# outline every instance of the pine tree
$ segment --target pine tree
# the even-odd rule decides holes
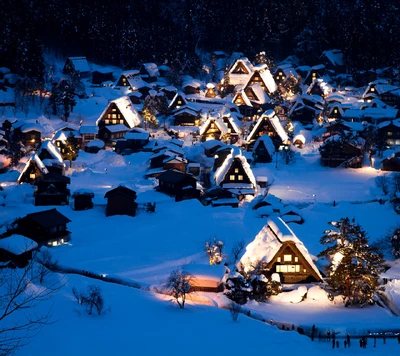
[[[339,222],[330,222],[332,229],[325,231],[325,235],[321,238],[320,242],[325,245],[331,245],[318,255],[328,259],[331,263],[327,275],[327,282],[333,293],[342,295],[345,306],[354,305],[361,306],[374,303],[374,294],[378,287],[378,277],[383,268],[383,256],[376,248],[369,246],[366,232],[362,229],[360,225],[356,224],[354,219],[351,220],[347,218],[341,218]]]
[[[230,299],[237,303],[242,305],[246,303],[250,296],[252,289],[248,281],[244,276],[237,272],[235,272],[230,274],[227,280],[226,284],[226,288],[224,294]]]
[[[64,152],[64,158],[69,160],[70,162],[70,166],[72,166],[72,161],[75,160],[78,154],[80,146],[79,142],[72,132],[70,132],[65,143]]]

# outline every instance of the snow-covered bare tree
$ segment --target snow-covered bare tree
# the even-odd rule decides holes
[[[400,258],[400,227],[397,227],[390,238],[392,250],[392,254],[396,259]]]
[[[224,243],[215,238],[211,241],[206,241],[205,246],[205,251],[207,254],[209,258],[210,265],[220,264],[223,259],[223,251]]]
[[[332,229],[326,230],[320,241],[323,245],[330,245],[318,255],[326,258],[331,264],[327,271],[327,281],[330,288],[334,294],[342,295],[344,304],[348,306],[352,305],[361,306],[374,303],[374,294],[378,287],[378,279],[379,275],[383,270],[383,258],[381,252],[376,248],[369,245],[368,239],[365,231],[355,221],[346,217],[339,220],[330,222]]]
[[[172,296],[179,306],[181,310],[184,309],[187,296],[190,292],[191,289],[190,282],[193,278],[191,274],[185,271],[184,267],[182,267],[172,271],[166,282],[166,286],[167,292],[170,296]]]
[[[389,177],[387,175],[383,175],[375,178],[375,183],[377,188],[381,189],[384,195],[386,195],[389,193],[390,189],[391,182]]]

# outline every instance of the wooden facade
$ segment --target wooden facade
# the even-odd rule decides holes
[[[254,150],[253,148],[252,155],[255,163],[268,163],[272,162],[273,158],[273,156],[268,150],[263,140],[261,140],[258,144]]]
[[[253,185],[253,183],[243,167],[241,160],[237,158],[234,158],[231,165],[222,181],[221,181],[219,185],[223,187],[226,184],[246,184]]]
[[[400,124],[390,122],[388,125],[378,128],[377,133],[378,137],[382,139],[388,146],[400,145]]]
[[[20,137],[21,141],[25,146],[36,147],[40,146],[41,140],[41,131],[31,130],[30,131],[22,132],[20,133]]]
[[[74,201],[73,204],[73,209],[78,211],[91,209],[93,208],[93,204],[92,199],[94,198],[94,194],[93,192],[85,191],[77,191],[73,193],[72,197]]]
[[[70,233],[67,229],[67,224],[71,221],[66,217],[55,209],[47,210],[35,213],[29,214],[17,221],[17,233],[25,236],[35,241],[40,245],[56,246],[56,245],[64,243],[70,240]]]
[[[196,178],[190,174],[173,169],[169,169],[161,174],[157,178],[159,183],[158,190],[165,193],[169,195],[175,196],[177,201],[190,198],[199,198],[199,192],[200,191],[196,190],[197,182]]]
[[[320,149],[321,157],[321,162],[322,166],[327,166],[332,168],[342,166],[345,168],[362,168],[363,153],[362,149],[353,145],[349,143],[334,142],[334,143],[329,144],[329,148]]]
[[[135,191],[132,190],[123,186],[118,186],[118,187],[109,191],[105,195],[106,200],[107,198],[106,216],[121,215],[135,216],[136,214],[137,205],[138,205],[135,201],[137,196]]]
[[[174,125],[177,126],[198,126],[200,122],[200,117],[199,113],[193,110],[186,108],[176,112],[173,116],[174,116]]]
[[[281,283],[301,283],[320,282],[321,279],[297,247],[293,241],[284,241],[278,252],[268,264],[267,267],[271,273],[278,273],[281,278]]]
[[[67,186],[70,182],[70,178],[56,173],[48,173],[36,181],[37,188],[34,193],[35,202],[35,206],[65,205],[68,205],[70,192]]]
[[[256,129],[252,132],[252,129],[249,131],[253,133],[252,134],[252,136],[247,138],[248,143],[247,146],[249,150],[253,150],[252,149],[255,143],[260,137],[264,135],[268,135],[271,139],[275,147],[277,148],[283,144],[281,143],[283,143],[281,138],[267,116],[264,116],[258,120],[262,120],[260,123],[256,122],[255,125],[257,125]]]

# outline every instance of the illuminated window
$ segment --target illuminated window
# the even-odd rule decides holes
[[[112,114],[112,118],[114,119],[118,117],[117,116],[116,114]]]
[[[34,179],[35,178],[35,174],[33,173],[30,174],[30,179]]]
[[[110,122],[110,120],[106,119],[105,122],[105,124],[109,124]]]
[[[115,120],[112,120],[112,124],[117,124],[117,120],[113,119]]]
[[[235,180],[235,175],[230,175],[229,178],[232,182],[233,181]]]
[[[111,113],[107,114],[107,118],[111,119],[109,118],[111,118],[111,114],[109,114]]]
[[[282,76],[283,74],[283,72],[279,72],[279,75]]]
[[[292,260],[292,255],[284,255],[284,261],[287,262],[291,262]]]
[[[289,273],[293,273],[298,272],[299,274],[300,270],[300,265],[277,265],[276,268],[276,272]]]
[[[58,146],[60,146],[60,141],[57,141],[56,144]]]
[[[126,82],[126,78],[124,76],[122,79],[123,82]]]
[[[392,136],[394,134],[391,132],[387,132],[387,136]]]
[[[181,105],[182,103],[179,99],[177,103],[177,104]]]
[[[281,257],[278,257],[277,260],[277,262],[281,262]]]
[[[116,108],[112,108],[112,112],[116,112],[117,111]]]
[[[243,175],[238,175],[238,180],[241,181],[243,180]]]
[[[370,92],[374,92],[375,90],[375,88],[373,86],[370,90],[372,91]]]
[[[237,173],[239,173],[239,169],[237,168],[235,168],[234,172]]]
[[[339,111],[336,109],[334,109],[334,113],[337,113]]]
[[[120,120],[120,124],[124,124],[124,120]]]
[[[294,260],[294,262],[298,262],[298,257],[295,257]]]

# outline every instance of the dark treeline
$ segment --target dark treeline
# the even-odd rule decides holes
[[[10,67],[13,71],[26,76],[34,75],[38,71],[37,64],[44,49],[50,49],[62,55],[84,55],[98,63],[113,64],[126,68],[138,67],[140,63],[151,61],[169,64],[177,69],[196,64],[196,53],[215,50],[240,51],[251,58],[260,50],[279,60],[290,54],[296,54],[304,64],[317,64],[320,53],[326,49],[340,48],[344,53],[348,71],[399,65],[400,37],[400,5],[398,0],[234,0],[227,1],[209,0],[83,0],[79,1],[61,0],[3,0],[0,9],[0,65]]]

